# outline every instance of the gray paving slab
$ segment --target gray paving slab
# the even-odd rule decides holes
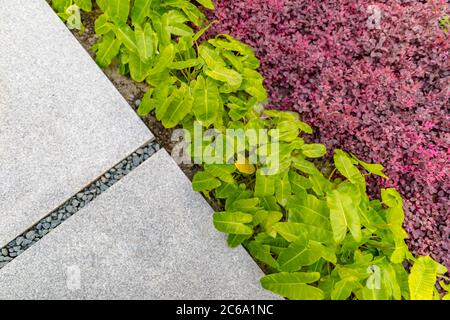
[[[243,248],[231,249],[227,247],[225,237],[214,229],[212,222],[212,209],[200,195],[192,190],[192,185],[165,150],[161,150],[86,207],[73,216],[17,258],[0,270],[0,299],[273,299],[277,297],[260,287],[259,279],[264,274]]]
[[[115,164],[153,137],[131,108],[44,0],[0,0],[0,247],[7,243]]]

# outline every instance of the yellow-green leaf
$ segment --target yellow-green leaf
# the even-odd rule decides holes
[[[330,210],[330,219],[334,240],[338,243],[342,242],[345,238],[348,228],[356,242],[361,241],[361,224],[359,215],[355,204],[353,204],[351,196],[338,190],[334,190],[327,195],[327,204]]]
[[[250,235],[253,233],[253,229],[249,226],[244,224],[251,223],[253,219],[253,215],[240,212],[230,212],[227,211],[223,212],[215,212],[213,220],[215,228],[218,230],[225,233],[243,235]]]
[[[200,75],[197,79],[193,92],[195,109],[194,107],[194,113],[197,119],[197,120],[201,122],[203,126],[207,127],[213,123],[216,119],[218,115],[219,110],[222,106],[220,100],[219,91],[215,81],[208,78],[206,80]]]
[[[127,22],[130,9],[130,0],[108,0],[106,6],[106,12],[111,19],[118,25]]]
[[[220,186],[221,182],[213,176],[210,174],[206,172],[199,172],[195,174],[195,175],[192,182],[193,190],[198,192],[203,191],[209,191],[214,189]]]
[[[320,273],[316,272],[305,273],[301,272],[289,273],[285,272],[281,272],[265,276],[261,280],[262,287],[287,298],[295,300],[321,300],[325,297],[323,291],[313,286],[306,284],[317,281],[320,277]]]
[[[144,62],[148,62],[154,55],[154,43],[153,41],[154,37],[153,35],[154,33],[150,23],[146,23],[143,30],[139,25],[135,25],[135,35],[137,48],[139,55]]]
[[[446,273],[446,268],[441,265],[428,256],[422,256],[417,259],[414,264],[412,268],[408,279],[410,295],[411,300],[433,300],[433,292],[436,282],[438,274]]]

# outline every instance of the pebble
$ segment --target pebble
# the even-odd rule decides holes
[[[50,226],[51,230],[52,229],[59,225],[61,222],[57,220],[54,221],[53,220]]]
[[[24,239],[22,236],[18,236],[20,237],[17,237],[15,241],[16,243],[16,245],[20,246],[22,243]]]
[[[25,237],[27,238],[25,239],[32,240],[36,237],[34,236],[36,236],[35,231],[31,230],[32,231],[27,232]]]
[[[63,205],[48,216],[37,223],[32,229],[13,240],[0,250],[0,269],[48,233],[59,225],[73,214],[90,202],[98,195],[105,191],[116,182],[154,154],[161,147],[157,144],[151,144],[141,148],[112,168],[99,179],[82,191],[76,194],[73,198],[69,200]],[[138,106],[141,100],[136,100]]]
[[[12,258],[8,257],[6,257],[0,256],[0,262],[8,262],[12,260]]]

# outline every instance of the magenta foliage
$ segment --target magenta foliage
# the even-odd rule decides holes
[[[449,170],[450,150],[449,101],[450,97],[449,38],[438,26],[438,19],[448,12],[446,1],[422,1],[394,0],[378,1],[356,0],[218,0],[214,18],[220,20],[213,28],[212,33],[230,33],[253,47],[262,63],[261,68],[270,97],[269,105],[274,108],[299,110],[304,119],[316,127],[317,139],[331,149],[338,147],[352,152],[363,159],[384,164],[391,179],[388,183],[377,180],[378,186],[387,185],[398,187],[405,199],[406,222],[405,226],[409,234],[408,244],[415,254],[429,254],[450,267],[450,227],[449,204],[450,191]]]

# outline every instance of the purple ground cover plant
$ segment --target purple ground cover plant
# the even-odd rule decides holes
[[[327,146],[329,150],[340,147],[367,161],[382,163],[391,179],[387,183],[380,180],[373,180],[374,193],[381,185],[398,187],[405,199],[405,227],[409,234],[408,244],[413,252],[422,255],[429,254],[450,268],[450,218],[449,214],[450,194],[450,117],[449,112],[450,90],[450,38],[439,27],[439,19],[449,12],[449,5],[445,0],[427,1],[391,0],[387,1],[349,0],[218,0],[212,17],[220,21],[212,27],[211,33],[229,33],[252,46],[262,63],[261,68],[270,97],[269,105],[274,108],[297,110],[304,119],[316,127],[316,139]]]

